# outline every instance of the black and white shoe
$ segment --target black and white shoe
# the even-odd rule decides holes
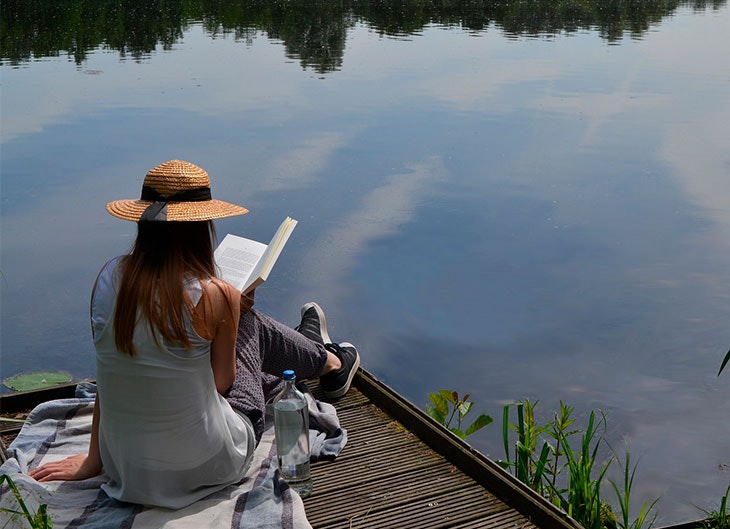
[[[344,342],[340,344],[326,343],[325,348],[339,358],[342,364],[340,369],[328,373],[319,377],[320,385],[325,396],[330,399],[336,399],[345,395],[349,389],[353,379],[360,365],[360,356],[355,346],[347,342]]]
[[[307,338],[323,345],[330,343],[331,341],[327,331],[326,321],[324,313],[320,306],[314,302],[308,302],[301,307],[301,322],[295,329]]]

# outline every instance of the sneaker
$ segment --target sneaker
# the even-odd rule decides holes
[[[326,398],[335,399],[341,397],[346,394],[350,387],[352,381],[360,365],[360,356],[355,346],[346,342],[339,344],[329,343],[325,345],[326,349],[334,354],[340,359],[342,366],[340,369],[328,373],[319,377],[320,385]]]
[[[314,302],[308,302],[301,307],[301,322],[295,329],[307,338],[323,345],[330,343],[331,341],[327,331],[325,315],[320,306]]]

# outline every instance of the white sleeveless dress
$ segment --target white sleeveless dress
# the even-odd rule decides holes
[[[120,276],[117,258],[109,262],[101,272],[91,304],[91,316],[97,364],[97,380],[100,410],[99,443],[103,467],[110,480],[102,487],[109,496],[123,501],[175,509],[183,507],[242,479],[253,455],[255,440],[251,423],[245,415],[237,413],[216,390],[210,359],[210,343],[195,332],[191,321],[185,322],[193,349],[169,346],[158,336],[159,347],[155,342],[146,323],[139,323],[133,335],[137,353],[133,358],[116,350],[114,337],[113,316]],[[198,280],[191,280],[185,287],[195,305],[200,300],[202,289]]]

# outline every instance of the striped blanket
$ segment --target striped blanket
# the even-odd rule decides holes
[[[273,529],[283,528],[300,529],[310,528],[301,498],[282,480],[277,472],[273,428],[268,428],[256,450],[251,466],[241,482],[226,488],[180,510],[148,508],[111,499],[99,487],[107,478],[103,475],[82,481],[39,483],[28,476],[27,471],[43,463],[84,452],[88,449],[93,408],[93,397],[65,399],[43,403],[32,412],[22,430],[9,449],[9,458],[0,468],[0,475],[8,474],[18,487],[26,505],[35,513],[40,504],[46,504],[55,529],[75,528],[90,529],[126,528],[131,529],[155,529],[163,527],[173,529],[199,529],[203,528],[240,529],[258,528]],[[19,505],[4,484],[0,493],[0,507],[17,510]],[[343,430],[340,440],[341,448],[347,440]],[[0,521],[10,515],[0,512]]]

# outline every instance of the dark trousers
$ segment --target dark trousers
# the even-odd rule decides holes
[[[318,377],[327,361],[327,352],[323,345],[310,340],[291,328],[258,311],[251,309],[240,317],[236,346],[236,374],[233,384],[224,396],[233,408],[247,415],[253,423],[257,444],[264,430],[265,406],[282,388],[281,375],[286,368],[294,370],[298,380]]]

